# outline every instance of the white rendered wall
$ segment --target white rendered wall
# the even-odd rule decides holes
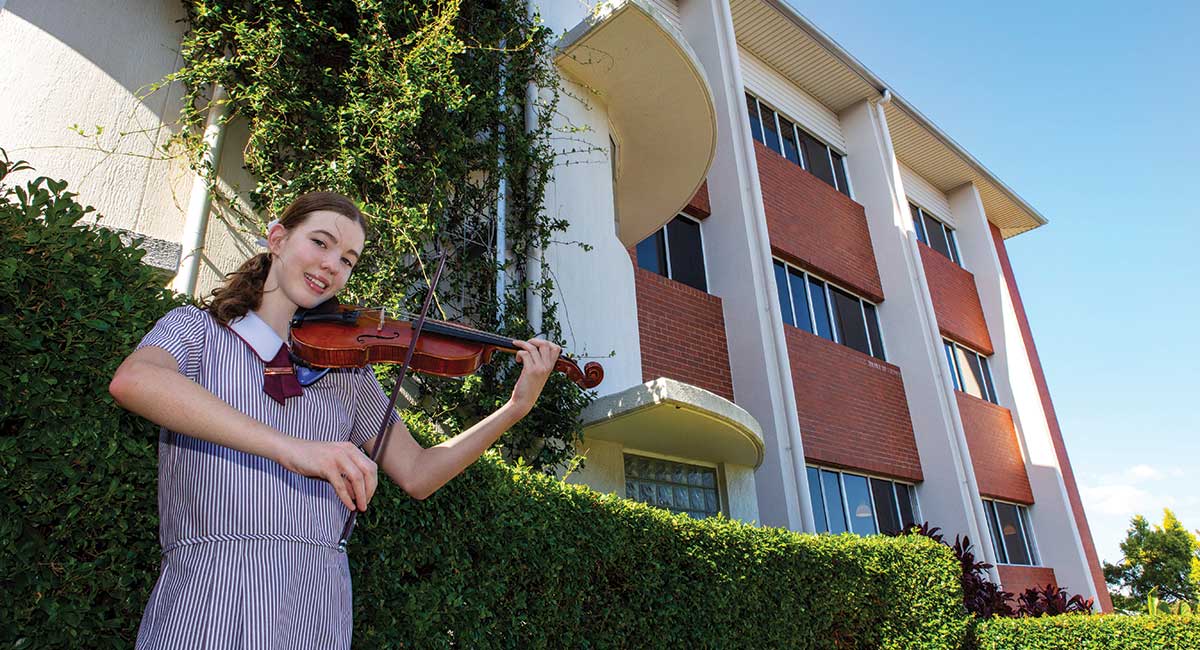
[[[0,62],[0,84],[5,98],[0,103],[0,144],[12,158],[30,161],[38,175],[66,179],[82,203],[94,205],[106,225],[177,242],[192,174],[181,161],[163,161],[159,148],[172,133],[182,91],[178,83],[139,100],[145,89],[179,67],[179,43],[184,31],[182,6],[178,2],[105,0],[79,1],[10,0],[0,14],[0,41],[5,47]],[[98,140],[82,137],[68,128],[76,124],[90,134],[100,125],[104,130]]]
[[[750,413],[763,428],[765,459],[754,475],[760,521],[766,525],[812,532],[814,526],[803,464],[803,451],[783,327],[777,304],[766,223],[753,146],[745,114],[744,88],[729,7],[724,0],[688,0],[680,5],[682,30],[699,58],[713,92],[717,118],[717,152],[707,180],[712,214],[705,222],[704,231],[710,292],[722,300],[736,403]]]
[[[1058,584],[1071,592],[1095,599],[1096,590],[1067,493],[1048,423],[1011,295],[1003,274],[979,194],[974,185],[968,184],[953,190],[949,196],[951,207],[959,218],[957,234],[959,248],[976,263],[973,270],[980,299],[994,351],[990,364],[1000,404],[1011,411],[1023,454],[1035,502],[1029,510],[1042,566],[1053,567]]]
[[[0,106],[0,146],[7,149],[11,158],[28,160],[40,175],[67,180],[81,202],[96,206],[102,224],[178,244],[194,175],[178,151],[168,158],[161,149],[176,130],[183,88],[178,82],[147,95],[147,88],[178,68],[181,63],[178,52],[184,30],[182,6],[161,0],[77,2],[14,0],[0,14],[0,42],[11,44],[0,63],[0,87],[7,90]],[[248,232],[229,210],[214,201],[197,288],[202,296],[254,251],[255,228]],[[255,183],[242,167],[241,153],[249,135],[244,124],[234,121],[228,130],[219,169],[219,186],[228,193],[244,195]],[[100,125],[104,131],[97,139],[84,138],[67,128],[76,124],[90,134]]]
[[[872,102],[864,101],[843,111],[840,116],[848,146],[847,161],[857,200],[864,208],[885,298],[878,311],[889,362],[900,367],[924,479],[917,487],[923,517],[933,525],[941,527],[948,537],[963,533],[971,538],[987,561],[994,561],[988,531],[980,525],[984,520],[963,431],[914,230],[905,198],[905,187],[890,142],[883,112]]]
[[[811,134],[824,141],[840,152],[844,152],[846,146],[837,114],[825,107],[821,102],[790,82],[781,74],[743,48],[738,48],[738,57],[741,63],[741,71],[746,90],[768,104],[782,112],[783,116],[797,123]]]

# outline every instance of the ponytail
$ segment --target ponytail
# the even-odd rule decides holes
[[[211,313],[216,320],[226,326],[231,320],[244,316],[247,312],[260,306],[262,298],[263,288],[271,266],[271,253],[265,252],[251,257],[236,270],[228,275],[224,286],[214,289],[210,298],[203,303],[203,307]]]

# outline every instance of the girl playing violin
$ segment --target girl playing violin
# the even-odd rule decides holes
[[[178,307],[160,319],[115,373],[108,390],[121,406],[159,424],[159,496],[161,572],[145,610],[138,633],[137,648],[170,648],[194,645],[219,648],[348,648],[351,640],[351,589],[347,556],[336,548],[340,530],[350,509],[365,510],[377,486],[377,466],[368,457],[389,402],[370,368],[335,370],[305,387],[295,380],[286,345],[292,315],[333,297],[346,283],[367,238],[367,222],[353,201],[334,193],[315,192],[299,197],[268,230],[267,251],[246,261],[202,307]],[[499,436],[531,410],[559,356],[560,347],[545,340],[515,341],[523,369],[508,403],[460,435],[429,449],[419,446],[394,411],[388,415],[391,432],[378,466],[410,496],[423,500],[475,461]]]

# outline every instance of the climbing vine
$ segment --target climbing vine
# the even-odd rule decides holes
[[[258,182],[250,196],[255,213],[242,215],[253,232],[301,193],[317,189],[337,191],[359,200],[373,227],[367,249],[347,288],[348,298],[363,305],[387,307],[390,312],[414,311],[423,299],[436,251],[448,251],[447,272],[437,290],[439,316],[518,338],[535,335],[526,319],[526,289],[540,296],[545,306],[542,328],[547,338],[561,339],[550,274],[528,274],[530,245],[545,247],[566,224],[543,211],[542,195],[554,163],[551,119],[559,97],[558,77],[551,59],[552,34],[516,0],[278,0],[185,0],[189,30],[182,43],[183,67],[163,81],[182,81],[187,92],[178,143],[202,173],[203,131],[213,88],[219,84],[228,94],[233,117],[243,119],[250,129],[244,165]],[[577,415],[590,398],[558,373],[549,381],[537,408],[501,440],[507,455],[548,471],[571,460],[578,435]],[[497,361],[466,380],[419,379],[424,397],[417,404],[449,433],[465,428],[507,401],[520,367],[504,354]],[[505,185],[507,253],[503,264],[497,257],[497,201]],[[532,126],[525,123],[525,91],[530,82],[539,89]],[[509,278],[503,297],[496,296],[497,272]],[[530,287],[529,276],[545,278]]]

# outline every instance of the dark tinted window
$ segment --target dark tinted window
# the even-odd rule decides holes
[[[770,109],[760,104],[760,110],[762,118],[765,144],[778,153],[781,153],[780,145],[775,118],[775,113]]]
[[[850,514],[852,531],[860,535],[869,535],[877,532],[875,527],[872,502],[867,479],[863,477],[850,474],[843,474],[843,480],[845,487],[848,510]]]
[[[833,160],[833,168],[837,183],[837,188],[840,192],[849,197],[851,194],[846,174],[844,158],[840,154],[831,151],[831,155]]]
[[[919,241],[928,245],[929,244],[927,236],[925,232],[924,221],[921,211],[916,205],[909,203],[910,213],[912,217],[916,233]]]
[[[659,230],[639,243],[636,248],[638,266],[646,270],[665,276],[667,275],[666,254],[663,231]]]
[[[949,247],[942,224],[940,222],[926,214],[924,220],[925,227],[930,246],[948,258],[953,259]]]
[[[945,228],[949,249],[951,254],[950,257],[955,263],[961,265],[961,260],[958,251],[954,231],[947,226]]]
[[[993,502],[984,500],[984,505],[987,516],[993,543],[997,556],[998,563],[1008,563],[1007,554],[1005,553],[1003,541],[1000,535],[1000,528],[995,506]]]
[[[803,274],[789,270],[789,280],[791,287],[791,291],[795,313],[795,325],[800,328],[812,333],[812,326],[809,311],[808,298]]]
[[[757,100],[747,93],[746,97],[750,126],[753,138],[760,142],[764,141],[758,108]]]
[[[998,404],[998,400],[992,379],[988,359],[981,357],[980,360],[989,401]]]
[[[900,525],[899,516],[896,510],[896,500],[893,490],[893,484],[889,481],[871,478],[870,482],[876,516],[880,532],[886,534],[894,534],[900,531]]]
[[[828,149],[825,145],[812,136],[801,130],[800,135],[804,149],[805,160],[811,173],[831,186],[836,186]]]
[[[1017,507],[1011,504],[1001,503],[996,503],[995,507],[1009,564],[1029,565],[1032,563],[1027,549],[1025,536]]]
[[[951,373],[955,390],[962,390],[962,385],[957,363],[955,356],[955,348],[950,342],[944,342],[944,347]]]
[[[795,139],[795,134],[792,123],[780,117],[779,121],[783,143],[783,152],[785,157],[790,161],[797,165],[801,165],[800,155],[798,145]]]
[[[960,346],[956,347],[960,378],[963,384],[962,391],[979,398],[984,398],[981,370],[977,356],[972,352]]]
[[[828,523],[825,515],[824,502],[822,495],[821,482],[818,469],[810,467],[807,470],[807,476],[815,523],[815,530],[818,532],[828,532]]]
[[[782,262],[774,261],[774,271],[780,310],[784,323],[790,325],[795,325],[791,301],[789,296],[788,273],[785,266]]]
[[[707,291],[699,223],[682,217],[677,217],[667,225],[667,237],[669,249],[671,278],[701,291]]]
[[[877,313],[875,306],[869,303],[862,303],[866,313],[866,320],[872,348],[871,354],[875,357],[881,360],[885,360],[884,350],[882,342]]]
[[[860,301],[856,298],[839,289],[831,287],[830,291],[832,298],[838,326],[839,338],[841,343],[866,354],[870,354],[869,344]]]
[[[824,287],[824,283],[809,277],[810,296],[815,323],[816,334],[830,340],[834,340],[832,327],[829,316]]]
[[[829,526],[829,533],[839,533],[848,531],[842,507],[842,499],[838,473],[821,470],[821,479]]]
[[[913,502],[913,490],[907,485],[896,483],[895,487],[897,495],[902,527],[906,530],[915,525],[920,525],[916,522],[915,509]]]

